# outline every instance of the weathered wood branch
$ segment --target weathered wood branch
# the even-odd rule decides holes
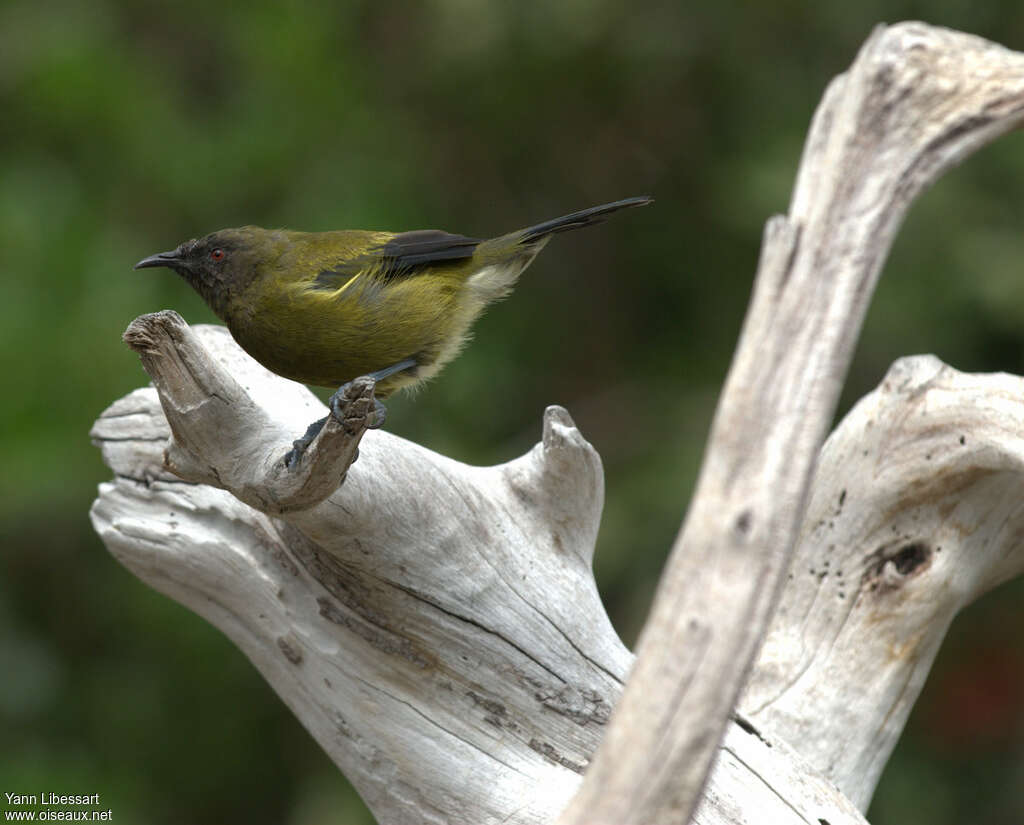
[[[493,468],[468,467],[381,431],[365,432],[368,386],[353,394],[351,421],[329,423],[296,473],[280,462],[294,437],[324,409],[307,390],[259,368],[219,327],[188,328],[173,312],[138,318],[127,334],[155,383],[113,404],[92,431],[116,477],[101,487],[91,518],[112,553],[142,579],[216,624],[244,651],[350,779],[382,822],[554,822],[683,822],[693,812],[713,758],[718,755],[696,822],[857,823],[954,612],[990,586],[1021,571],[1019,509],[1024,381],[1008,376],[964,376],[927,357],[897,362],[881,388],[855,408],[826,444],[812,489],[816,458],[871,290],[896,228],[912,197],[945,168],[1024,117],[1024,57],[964,35],[909,23],[875,32],[848,73],[833,82],[815,118],[789,216],[769,221],[751,309],[716,419],[698,489],[634,661],[606,619],[590,570],[603,499],[601,460],[560,407],[547,409],[541,443],[523,457]],[[728,723],[749,662],[771,622],[734,724]]]
[[[864,315],[882,265],[911,200],[947,169],[1024,118],[1024,57],[975,37],[913,23],[875,30],[849,71],[832,82],[812,122],[789,212],[768,222],[752,301],[716,414],[705,458],[686,520],[671,554],[638,646],[636,665],[583,786],[560,822],[564,825],[592,825],[596,822],[686,822],[696,805],[722,731],[771,616],[791,558],[818,452],[832,417]]]
[[[929,355],[897,361],[876,391],[862,400],[825,444],[794,559],[779,606],[739,706],[756,726],[788,741],[864,810],[901,732],[953,617],[985,592],[1024,571],[1024,379],[1004,374],[972,375],[959,373]],[[815,707],[817,718],[808,718],[806,707]]]
[[[151,330],[148,366],[158,375],[193,357],[217,364],[250,399],[244,403],[212,386],[208,402],[194,402],[191,381],[155,380],[173,399],[142,389],[115,404],[99,421],[93,434],[118,477],[102,491],[92,517],[112,552],[144,580],[199,612],[239,644],[338,763],[382,821],[536,822],[551,818],[566,802],[595,746],[631,659],[605,617],[589,567],[604,496],[600,460],[561,408],[548,409],[542,444],[521,459],[495,468],[469,468],[381,431],[368,433],[343,485],[322,505],[273,520],[224,491],[243,488],[252,471],[284,456],[289,434],[302,432],[319,404],[305,388],[271,375],[249,359],[219,327],[198,328],[192,335],[164,316],[136,321]],[[202,465],[210,456],[179,456],[183,445],[203,444],[193,424],[224,443],[209,452],[226,457],[208,473],[223,490],[180,480],[168,470]],[[273,433],[246,462],[231,451],[251,428],[233,408],[251,409],[270,397],[260,429]],[[204,413],[183,416],[167,453],[160,403],[176,411],[191,407]]]
[[[230,493],[261,511],[274,514],[310,508],[321,502],[337,489],[358,452],[358,446],[373,410],[372,379],[360,378],[350,384],[343,421],[331,416],[295,467],[287,469],[283,459],[297,433],[282,428],[282,422],[272,414],[281,402],[305,406],[311,417],[318,406],[307,394],[268,392],[261,397],[247,392],[240,383],[263,374],[253,370],[251,359],[233,359],[233,370],[210,358],[180,316],[171,310],[137,318],[124,333],[124,341],[139,354],[144,367],[153,378],[172,434],[165,457],[166,468],[183,480],[222,486],[222,479],[228,479]],[[236,435],[232,440],[224,439],[221,427]],[[260,455],[260,462],[252,462],[254,455]]]

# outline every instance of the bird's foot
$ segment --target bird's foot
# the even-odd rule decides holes
[[[377,429],[385,423],[387,411],[386,407],[373,396],[372,387],[376,382],[375,374],[354,380],[343,385],[329,398],[328,405],[332,416],[351,433],[355,433],[360,426],[364,426],[368,429]],[[306,451],[318,435],[330,416],[326,416],[309,425],[303,436],[293,442],[293,447],[284,457],[286,468],[291,469],[297,466]],[[368,392],[366,383],[368,379],[371,383]]]
[[[372,413],[360,412],[353,416],[349,407],[349,403],[344,397],[338,398],[344,387],[329,399],[329,407],[334,417],[341,423],[345,424],[353,418],[367,418],[366,429],[379,429],[384,423],[387,416],[387,408],[377,399],[372,397],[373,407]]]

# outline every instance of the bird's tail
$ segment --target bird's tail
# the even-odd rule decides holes
[[[623,209],[648,205],[654,200],[650,196],[638,196],[625,199],[589,208],[540,223],[523,230],[519,234],[521,243],[527,244],[556,233],[593,225],[602,222],[611,214]]]
[[[654,199],[645,195],[622,200],[593,207],[540,223],[481,243],[473,258],[483,265],[470,278],[468,283],[484,305],[508,294],[520,274],[547,243],[552,234],[601,223],[609,215],[622,209],[650,204]]]

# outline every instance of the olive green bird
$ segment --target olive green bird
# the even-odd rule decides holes
[[[134,268],[167,267],[177,272],[199,293],[245,351],[270,370],[287,378],[313,385],[337,387],[365,374],[375,380],[375,396],[379,399],[432,377],[457,355],[467,339],[472,324],[488,304],[508,294],[519,276],[554,233],[596,224],[617,210],[650,204],[650,197],[634,197],[580,211],[485,241],[438,230],[394,232],[346,230],[312,233],[249,226],[218,231],[139,261]],[[285,459],[289,467],[297,462],[327,418],[314,422]],[[332,413],[339,417],[344,385],[330,399]],[[378,400],[374,427],[383,423],[385,410]]]

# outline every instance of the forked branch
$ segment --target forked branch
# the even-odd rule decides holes
[[[718,759],[695,819],[699,822],[863,823],[861,815],[951,617],[964,603],[1022,568],[1019,484],[1024,458],[1024,387],[1012,376],[963,376],[927,358],[898,362],[878,391],[855,409],[826,445],[812,490],[818,454],[874,283],[908,204],[943,171],[1024,118],[1024,57],[972,37],[913,23],[876,30],[849,71],[831,83],[812,125],[789,215],[768,221],[753,299],[715,421],[697,490],[633,662],[606,618],[590,569],[604,493],[600,459],[560,407],[546,410],[541,441],[530,453],[498,467],[469,467],[380,431],[364,433],[371,397],[362,391],[352,397],[353,419],[327,424],[297,473],[283,468],[290,441],[324,410],[304,388],[263,371],[220,328],[189,328],[172,312],[136,320],[127,337],[155,382],[108,408],[92,431],[116,477],[102,487],[91,518],[112,553],[145,581],[204,616],[238,643],[354,784],[382,822],[539,823],[683,823],[695,812],[716,753]],[[752,675],[733,724],[729,721],[748,670]]]
[[[819,450],[832,417],[867,306],[893,238],[913,198],[957,162],[1024,119],[1024,56],[978,38],[917,23],[877,28],[848,72],[833,80],[814,117],[788,215],[768,221],[752,301],[713,424],[705,459],[683,529],[671,554],[637,650],[637,663],[579,794],[560,820],[561,825],[686,822],[694,810],[728,717],[774,609],[792,554]]]

